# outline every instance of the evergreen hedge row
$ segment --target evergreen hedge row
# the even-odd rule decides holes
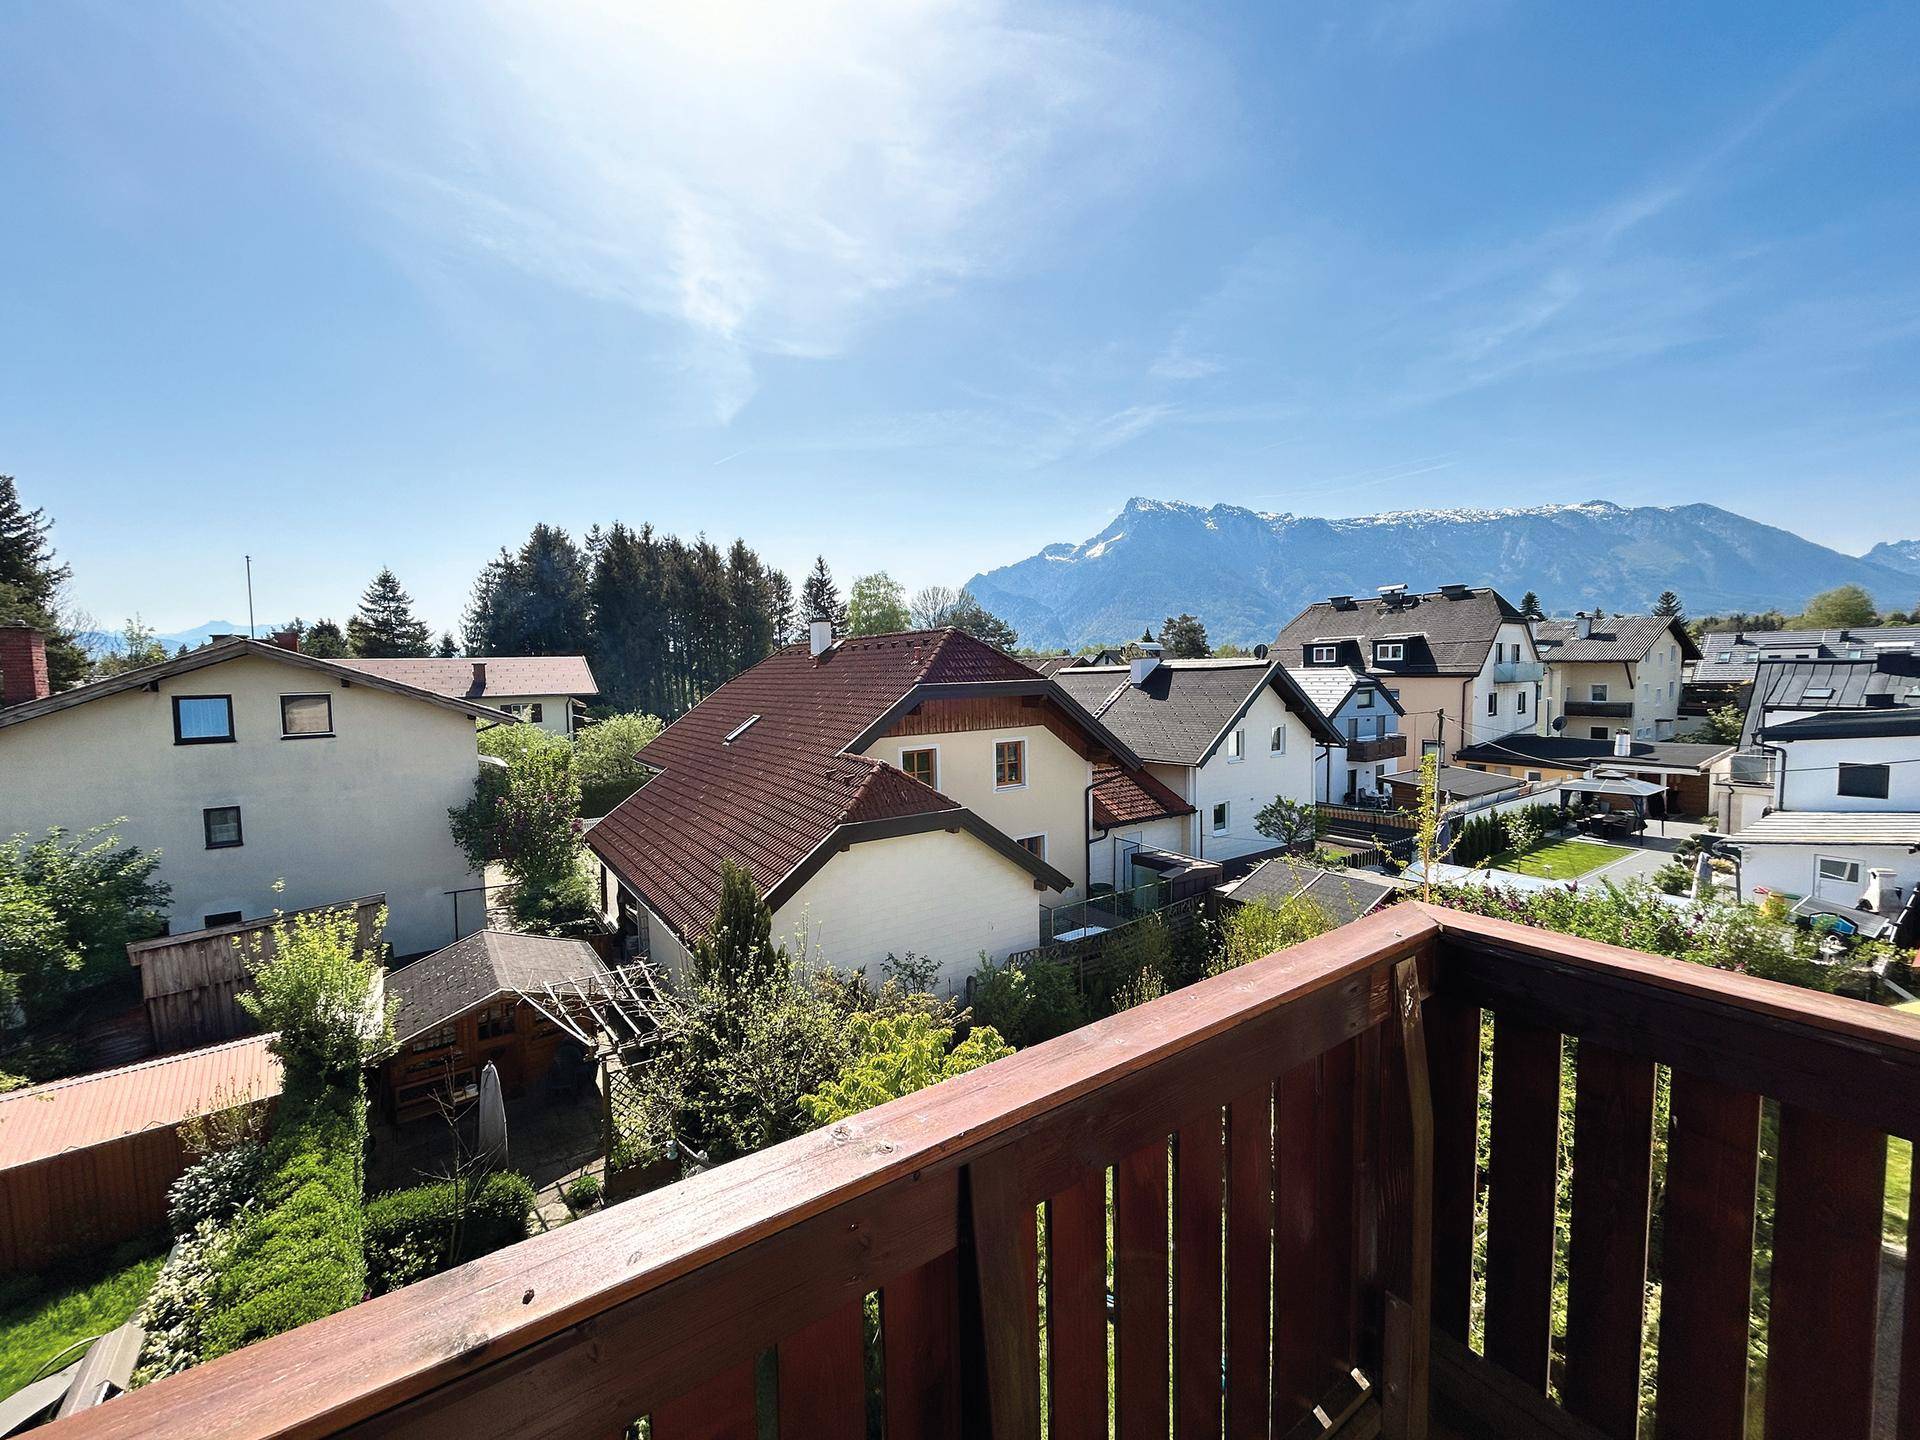
[[[477,1180],[435,1182],[379,1195],[366,1204],[364,1245],[370,1291],[378,1295],[524,1239],[537,1196],[531,1183],[518,1173],[498,1172]]]

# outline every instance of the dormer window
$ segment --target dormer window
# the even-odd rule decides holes
[[[1405,654],[1405,646],[1403,642],[1380,642],[1376,644],[1375,650],[1376,662],[1399,662],[1404,660]]]
[[[1330,645],[1315,645],[1311,651],[1311,662],[1317,664],[1334,664],[1337,658],[1337,647]]]

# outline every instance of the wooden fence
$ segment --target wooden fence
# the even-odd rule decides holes
[[[273,927],[291,916],[352,907],[356,913],[360,949],[364,951],[380,944],[376,923],[386,899],[378,894],[261,919],[128,944],[128,959],[140,972],[143,998],[157,1049],[163,1052],[209,1045],[254,1032],[258,1028],[238,1003],[238,997],[248,985],[248,958],[260,947],[271,954]]]

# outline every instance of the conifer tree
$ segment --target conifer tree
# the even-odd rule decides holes
[[[89,660],[77,637],[60,616],[71,567],[58,563],[49,536],[52,524],[42,509],[27,510],[19,498],[14,477],[0,474],[0,624],[25,624],[45,634],[49,679],[56,692],[81,682],[88,674]]]
[[[304,629],[301,639],[301,649],[303,653],[319,658],[344,658],[352,654],[340,625],[330,619],[322,618]]]
[[[1166,658],[1206,658],[1210,652],[1210,647],[1204,626],[1195,616],[1183,613],[1179,616],[1165,618],[1159,638]]]
[[[359,610],[347,625],[347,640],[354,656],[365,658],[423,657],[430,654],[431,628],[412,614],[412,600],[390,568],[383,568],[364,592]]]
[[[1674,590],[1668,589],[1662,592],[1653,606],[1652,613],[1657,616],[1679,619],[1684,618],[1681,601]]]
[[[1519,608],[1523,619],[1534,620],[1544,619],[1544,613],[1536,593],[1530,590],[1522,596]]]
[[[844,633],[847,623],[847,610],[834,583],[830,570],[823,556],[817,556],[815,564],[803,585],[801,599],[802,618],[809,624],[818,620],[826,620],[832,623],[836,634]]]

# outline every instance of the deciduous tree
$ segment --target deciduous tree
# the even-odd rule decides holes
[[[904,587],[883,571],[856,578],[851,588],[847,612],[848,633],[856,636],[892,633],[907,630],[911,623],[906,605]]]

